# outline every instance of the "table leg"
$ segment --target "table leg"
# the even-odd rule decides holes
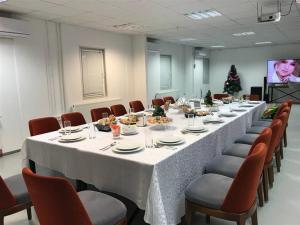
[[[76,180],[76,186],[78,191],[88,190],[87,189],[87,184],[84,182],[80,180]]]
[[[35,173],[36,173],[36,166],[34,161],[29,159],[29,166],[32,172]]]

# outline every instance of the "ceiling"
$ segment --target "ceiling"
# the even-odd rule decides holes
[[[64,23],[77,25],[96,29],[133,34],[145,34],[149,37],[157,38],[162,40],[195,46],[208,47],[216,45],[222,45],[228,48],[248,47],[254,46],[256,42],[270,41],[274,44],[300,43],[300,3],[293,2],[290,15],[282,17],[280,22],[274,23],[257,23],[257,1],[251,0],[9,0],[0,4],[0,9],[22,13],[28,16]],[[183,15],[188,13],[207,9],[214,9],[220,12],[223,16],[205,19],[195,21]],[[263,12],[273,12],[277,10],[277,0],[260,0],[259,5],[263,5]],[[127,23],[131,23],[140,27],[136,30],[119,30],[113,26]],[[296,0],[281,0],[282,4],[282,14],[288,13],[291,1]],[[232,37],[233,33],[247,32],[254,31],[255,35],[240,37]],[[197,39],[192,41],[180,41],[185,38],[192,38]]]

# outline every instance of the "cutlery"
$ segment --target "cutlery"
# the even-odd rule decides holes
[[[112,142],[112,143],[106,146],[104,146],[104,147],[99,149],[99,150],[104,151],[105,151],[111,148],[112,147],[118,143],[116,142]]]

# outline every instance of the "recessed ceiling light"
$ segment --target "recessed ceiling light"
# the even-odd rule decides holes
[[[131,23],[127,23],[125,24],[114,25],[113,27],[120,30],[125,30],[136,31],[144,29],[142,28],[144,27],[136,24]]]
[[[185,42],[191,41],[194,41],[198,39],[192,38],[183,38],[179,40]]]
[[[300,0],[296,0],[296,3],[300,3]]]
[[[212,46],[209,47],[213,48],[224,48],[226,46],[219,45],[216,45]]]
[[[250,32],[235,33],[231,35],[237,37],[244,36],[255,35],[256,33],[252,31],[248,31]]]
[[[0,3],[8,1],[6,0],[0,0]]]
[[[188,13],[184,14],[186,16],[191,19],[198,20],[204,19],[212,17],[222,16],[222,14],[215,10],[211,9],[207,10],[205,10],[201,11]]]
[[[263,42],[257,42],[254,44],[258,45],[271,44],[273,42],[269,41],[265,41]]]

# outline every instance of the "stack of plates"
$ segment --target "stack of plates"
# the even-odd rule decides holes
[[[229,117],[233,117],[237,116],[237,114],[233,112],[220,112],[219,114],[220,116]]]
[[[184,128],[183,132],[196,133],[202,133],[208,131],[208,129],[202,126],[198,126],[200,127],[188,127]]]
[[[86,137],[81,134],[72,134],[68,135],[64,135],[61,137],[60,137],[58,141],[61,142],[66,143],[71,142],[75,142],[80,141],[86,139],[84,138]]]
[[[72,126],[66,129],[72,130],[70,131],[73,133],[74,133],[82,131],[84,129],[80,126]],[[60,129],[59,130],[60,133],[65,133],[65,129],[67,128],[62,128]]]
[[[127,136],[134,135],[138,134],[138,132],[136,129],[135,131],[129,132],[123,132],[122,130],[121,135]]]
[[[242,104],[238,107],[244,107],[249,108],[250,107],[254,107],[254,105],[252,104]]]
[[[166,137],[162,137],[157,140],[157,143],[163,145],[171,145],[171,146],[175,145],[179,145],[184,143],[184,139],[182,137],[172,136],[164,136]]]
[[[124,143],[119,143],[118,145],[111,149],[115,152],[118,153],[131,153],[140,151],[144,149],[140,144],[133,142],[122,142]]]
[[[212,117],[209,117],[203,118],[203,122],[206,123],[223,123],[224,121],[222,118],[218,117],[214,117],[216,116]]]

